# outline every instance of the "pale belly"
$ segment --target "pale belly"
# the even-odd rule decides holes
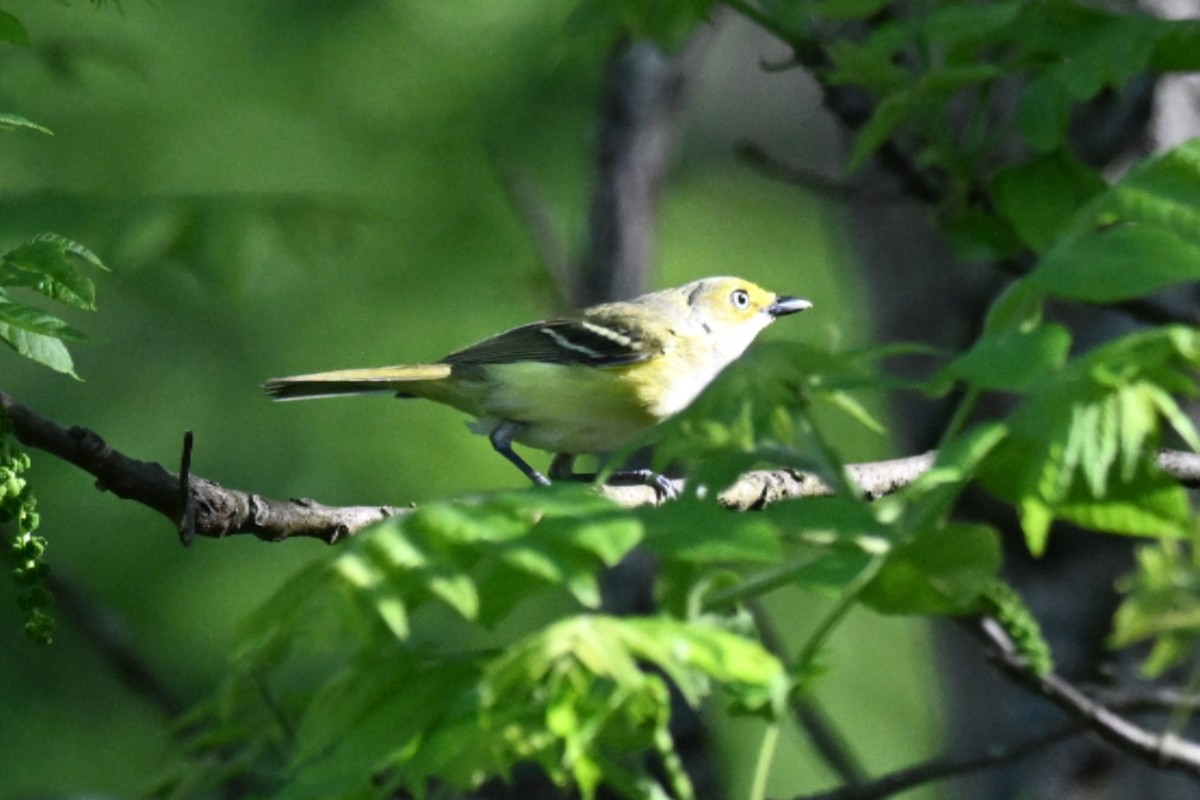
[[[642,396],[634,382],[626,379],[630,366],[600,370],[587,367],[529,362],[505,365],[503,380],[493,382],[487,401],[481,404],[477,422],[471,428],[487,435],[500,421],[513,421],[522,425],[514,440],[520,444],[554,453],[599,454],[612,452],[640,435],[667,416]]]

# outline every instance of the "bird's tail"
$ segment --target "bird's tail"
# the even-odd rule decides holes
[[[264,386],[265,392],[277,401],[340,396],[379,392],[394,392],[403,395],[416,388],[413,384],[439,381],[449,377],[451,373],[451,366],[447,364],[428,364],[345,370],[269,379]]]

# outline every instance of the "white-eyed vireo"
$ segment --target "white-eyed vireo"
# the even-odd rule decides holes
[[[286,400],[391,391],[399,397],[420,397],[446,404],[476,417],[471,430],[488,435],[494,448],[538,485],[550,482],[512,450],[512,442],[559,454],[550,468],[552,478],[569,476],[575,454],[610,454],[664,419],[681,411],[777,317],[810,308],[809,301],[773,294],[744,279],[716,276],[624,301],[593,306],[566,317],[517,327],[445,356],[438,363],[348,370],[270,379],[264,388],[275,399]]]

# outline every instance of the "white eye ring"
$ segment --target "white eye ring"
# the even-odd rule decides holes
[[[730,296],[730,300],[733,306],[739,310],[744,310],[750,307],[750,297],[747,290],[739,288],[734,290]]]

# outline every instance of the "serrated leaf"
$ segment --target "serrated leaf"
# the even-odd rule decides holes
[[[1152,678],[1182,661],[1191,654],[1200,638],[1200,594],[1197,587],[1195,568],[1186,549],[1165,543],[1158,546],[1145,546],[1136,550],[1137,568],[1135,573],[1122,579],[1120,588],[1127,596],[1116,612],[1110,644],[1115,647],[1124,647],[1149,639],[1155,640],[1149,656],[1142,665],[1142,673]]]
[[[1200,435],[1191,419],[1179,406],[1175,399],[1160,387],[1151,384],[1145,386],[1143,390],[1149,403],[1171,426],[1189,448],[1196,452],[1200,452]]]
[[[65,253],[71,255],[104,272],[111,272],[110,268],[92,251],[82,244],[60,234],[49,232],[44,232],[33,237],[31,243],[49,243],[59,248]]]
[[[81,273],[56,243],[35,241],[12,250],[0,257],[0,286],[18,286],[31,289],[45,296],[71,306],[85,310],[95,310],[95,290],[93,282]]]
[[[1131,480],[1110,480],[1101,496],[1075,487],[1054,509],[1057,516],[1089,529],[1125,535],[1153,537],[1186,538],[1191,531],[1191,511],[1186,491],[1178,482],[1144,468]]]
[[[0,295],[0,322],[11,328],[56,339],[74,341],[87,341],[87,336],[56,317],[36,308],[19,303]]]

